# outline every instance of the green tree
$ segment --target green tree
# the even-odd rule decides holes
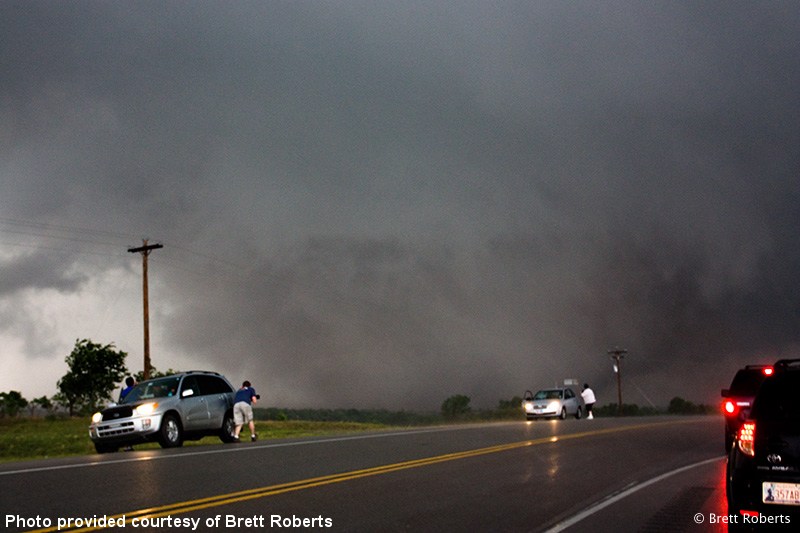
[[[66,396],[61,392],[56,392],[51,398],[54,408],[69,409],[69,402]]]
[[[505,400],[501,399],[498,403],[498,410],[503,411],[515,411],[520,410],[522,403],[522,398],[518,396],[514,396],[509,400]]]
[[[472,410],[469,405],[470,401],[470,397],[463,395],[455,395],[446,399],[441,406],[442,415],[446,418],[453,418],[467,414]]]
[[[12,391],[5,393],[7,392],[0,393],[0,417],[8,416],[10,417],[14,417],[18,414],[20,410],[24,409],[28,404],[27,400],[23,397],[19,391]]]
[[[33,417],[36,407],[38,407],[45,410],[49,413],[53,408],[53,404],[51,400],[45,396],[33,399],[30,403],[31,417]]]
[[[679,397],[674,397],[670,402],[668,408],[668,413],[673,414],[710,414],[715,412],[717,410],[712,406],[710,407],[703,404],[695,404],[692,402]]]
[[[124,363],[127,353],[115,350],[114,344],[102,346],[85,339],[76,341],[73,351],[65,358],[70,370],[58,381],[58,386],[62,400],[68,408],[71,416],[77,411],[91,412],[97,408],[101,401],[111,399],[111,393],[127,372],[127,368]]]

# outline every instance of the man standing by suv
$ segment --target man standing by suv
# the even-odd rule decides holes
[[[239,436],[244,423],[248,423],[251,435],[251,441],[255,442],[257,439],[257,435],[255,431],[253,412],[252,406],[256,404],[259,397],[249,381],[244,380],[242,387],[235,393],[233,410],[235,427],[233,437],[235,442],[240,442]]]

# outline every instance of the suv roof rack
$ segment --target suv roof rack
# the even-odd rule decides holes
[[[781,359],[774,364],[774,368],[784,370],[793,369],[800,369],[800,359]]]

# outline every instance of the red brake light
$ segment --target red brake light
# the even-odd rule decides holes
[[[754,448],[754,443],[756,427],[755,422],[747,421],[740,428],[737,442],[740,451],[746,455],[752,457],[755,455]]]
[[[729,400],[728,400],[724,402],[723,407],[724,412],[731,415],[736,413],[737,409],[736,405],[733,401]]]
[[[774,368],[770,366],[771,367],[765,367],[763,370],[763,372],[765,376],[769,376],[773,375],[774,371]]]

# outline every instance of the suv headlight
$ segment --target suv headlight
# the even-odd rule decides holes
[[[92,421],[92,423],[97,423],[101,422],[103,417],[101,412],[97,412],[95,413],[94,413],[91,419]]]
[[[147,403],[137,406],[135,410],[136,414],[140,416],[147,416],[153,413],[158,406],[158,402],[150,402],[152,403]]]

